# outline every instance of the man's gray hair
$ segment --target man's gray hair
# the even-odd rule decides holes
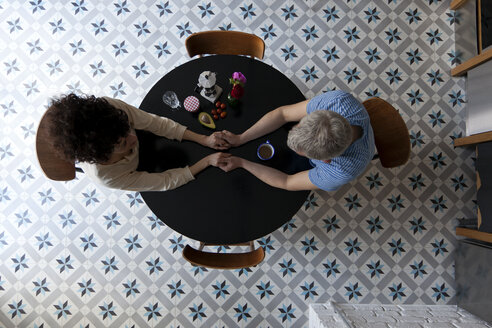
[[[292,150],[302,153],[308,158],[320,160],[328,160],[336,157],[342,154],[352,142],[352,131],[349,122],[342,116],[335,112],[327,110],[319,110],[309,114],[301,119],[298,125],[295,126],[289,131],[287,143]]]

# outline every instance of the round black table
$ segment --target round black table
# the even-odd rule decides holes
[[[235,133],[240,133],[247,129],[266,113],[276,107],[305,100],[305,98],[295,85],[283,74],[267,64],[248,57],[221,55],[215,55],[192,60],[172,70],[157,82],[148,93],[140,106],[142,110],[169,118],[186,126],[192,131],[206,135],[225,129]],[[197,175],[195,180],[174,190],[162,192],[141,192],[143,199],[156,216],[171,228],[187,237],[207,243],[226,244],[242,243],[260,238],[274,231],[292,218],[302,205],[308,195],[308,191],[287,191],[272,187],[262,182],[245,170],[239,169],[226,173],[216,167],[210,167]],[[227,117],[215,121],[216,129],[212,130],[201,125],[197,119],[198,113],[190,113],[182,109],[175,111],[163,103],[162,96],[166,90],[175,91],[181,103],[189,95],[197,96],[200,100],[201,106],[200,111],[210,112],[215,106],[194,91],[200,73],[207,70],[217,72],[217,84],[224,89],[219,100],[225,101],[231,86],[228,80],[234,71],[241,71],[246,77],[245,94],[237,108],[227,107]],[[156,136],[146,132],[138,131],[140,147],[140,161],[138,170],[158,172],[175,167],[181,167],[192,164],[215,150],[187,141],[179,142]],[[286,125],[271,133],[239,147],[228,150],[231,154],[276,168],[290,174],[306,169],[307,158],[298,156],[286,146],[287,133],[291,125]],[[275,156],[267,161],[261,161],[256,154],[257,146],[268,139],[275,148]]]

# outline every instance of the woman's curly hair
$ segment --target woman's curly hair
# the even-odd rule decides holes
[[[74,162],[104,163],[108,161],[115,147],[121,139],[127,136],[130,130],[130,127],[127,114],[123,111],[112,106],[105,99],[92,96],[79,96],[72,93],[56,99],[52,99],[49,108],[48,116],[50,137],[53,139],[53,145],[63,158],[69,161]]]

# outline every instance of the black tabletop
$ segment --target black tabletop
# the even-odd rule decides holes
[[[186,126],[192,131],[206,135],[225,129],[235,133],[241,133],[253,124],[267,112],[279,106],[298,102],[306,99],[295,85],[284,75],[273,67],[255,59],[239,56],[215,55],[192,60],[172,70],[156,83],[143,100],[140,108],[148,112],[167,117]],[[171,228],[187,237],[208,243],[229,244],[239,243],[257,239],[274,231],[292,218],[302,205],[308,195],[308,191],[287,191],[271,187],[241,168],[228,173],[214,167],[210,167],[197,175],[195,180],[174,190],[162,192],[141,192],[143,199],[156,216]],[[197,96],[201,104],[200,111],[210,112],[215,106],[194,91],[200,73],[207,70],[217,72],[217,85],[223,88],[223,93],[219,99],[225,102],[231,87],[228,80],[233,72],[240,71],[246,76],[245,94],[237,108],[227,107],[228,116],[224,119],[215,120],[216,129],[212,130],[201,125],[197,119],[198,113],[190,113],[182,109],[175,111],[163,103],[162,96],[166,90],[175,91],[181,103],[189,95]],[[215,150],[188,141],[178,142],[155,136],[149,133],[138,131],[140,146],[140,160],[139,169],[151,172],[160,172],[170,168],[191,165]],[[271,133],[239,147],[228,150],[231,154],[276,168],[290,174],[306,169],[306,159],[299,156],[289,149],[286,144],[287,134],[291,126],[287,125]],[[267,140],[275,147],[275,155],[271,160],[263,161],[257,158],[256,147]]]

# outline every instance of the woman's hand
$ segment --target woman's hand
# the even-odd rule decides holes
[[[237,168],[242,167],[242,158],[235,156],[230,156],[223,158],[218,166],[221,169],[225,172],[229,172]]]
[[[189,167],[191,172],[194,177],[200,172],[205,169],[209,166],[213,166],[218,167],[226,165],[226,159],[230,157],[231,155],[232,154],[218,152],[206,156],[194,164]]]
[[[221,167],[227,164],[227,159],[231,157],[231,154],[227,153],[218,152],[207,156],[207,160],[208,164],[209,165],[217,167]]]
[[[225,150],[230,148],[230,144],[225,140],[223,133],[218,131],[204,138],[202,145],[208,147],[219,150]]]
[[[243,143],[241,140],[241,135],[237,135],[233,133],[226,130],[224,130],[220,133],[222,133],[221,137],[229,146],[230,147],[236,147],[242,145]]]

